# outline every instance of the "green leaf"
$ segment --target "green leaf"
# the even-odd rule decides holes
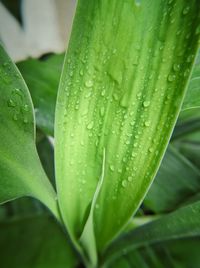
[[[189,109],[191,110],[186,110],[180,113],[175,129],[173,133],[172,140],[176,140],[179,139],[184,136],[194,132],[200,130],[200,109]]]
[[[60,267],[75,268],[79,261],[78,257],[72,249],[72,247],[66,235],[52,218],[45,216],[34,216],[25,218],[12,220],[8,221],[0,222],[0,251],[1,267],[11,268],[15,267],[26,268],[51,268]]]
[[[35,109],[36,121],[37,126],[45,133],[53,136],[54,130],[54,117],[56,100],[57,92],[63,60],[63,54],[59,55],[54,55],[49,57],[44,61],[35,59],[31,59],[20,62],[17,65],[25,80],[27,84],[30,91],[31,97],[32,97]]]
[[[35,144],[35,125],[33,111],[33,107],[27,87],[18,70],[8,57],[1,45],[0,46],[0,118],[1,123],[0,132],[0,203],[1,203],[23,196],[31,196],[40,200],[58,217],[58,211],[57,207],[56,194],[48,180],[41,165],[37,152]]]
[[[100,252],[120,231],[138,208],[151,184],[164,153],[181,107],[188,79],[198,46],[200,15],[200,1],[146,1],[118,0],[86,1],[80,0],[78,4],[71,37],[65,61],[57,100],[55,128],[55,144],[56,176],[59,202],[63,218],[71,236],[77,240],[81,235],[90,210],[92,199],[100,177],[104,147],[106,155],[105,175],[94,213],[94,223],[97,247]]]
[[[174,210],[194,195],[200,190],[200,171],[190,162],[182,155],[175,150],[172,146],[169,146],[155,179],[155,180],[148,193],[144,201],[144,204],[153,211],[157,213]]]
[[[184,99],[182,110],[185,110],[193,108],[200,108],[200,62],[198,58],[197,61],[194,67],[191,77],[186,95]],[[200,56],[200,52],[199,50],[199,54]]]
[[[130,251],[148,244],[148,245],[168,240],[182,238],[200,236],[200,226],[199,222],[200,208],[200,201],[182,208],[157,220],[142,226],[132,231],[128,232],[120,238],[113,242],[108,248],[103,256],[103,260],[107,261],[116,258],[120,257],[123,253],[127,253]]]
[[[123,265],[120,266],[122,259],[124,263],[128,263],[128,267],[135,268],[152,268],[150,267],[157,268],[164,268],[168,267],[175,268],[186,268],[188,267],[195,268],[199,266],[200,260],[199,252],[200,240],[199,238],[194,238],[190,239],[186,238],[188,239],[172,240],[167,242],[159,243],[155,245],[151,246],[145,246],[139,249],[131,251],[118,259],[109,265],[107,266],[110,268],[121,267],[123,268]]]

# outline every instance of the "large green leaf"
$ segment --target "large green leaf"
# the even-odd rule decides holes
[[[46,133],[53,136],[54,130],[54,115],[58,85],[62,68],[63,58],[63,54],[59,55],[54,55],[49,57],[44,61],[33,59],[26,60],[17,64],[17,65],[23,76],[29,88],[33,101],[35,109],[36,121],[37,126],[41,129]]]
[[[94,213],[94,222],[97,247],[99,251],[122,229],[141,203],[155,175],[167,145],[182,103],[187,82],[198,46],[200,15],[200,1],[148,1],[116,0],[86,1],[80,0],[78,4],[71,37],[65,61],[57,100],[55,130],[56,143],[55,148],[57,189],[62,215],[69,232],[74,239],[79,239],[88,216],[92,200],[100,177],[103,158],[103,152],[105,147],[105,171],[103,182]]]
[[[179,153],[171,146],[169,146],[156,177],[154,182],[149,191],[144,201],[144,204],[153,211],[157,213],[174,210],[189,199],[200,191],[200,171],[189,161],[185,157]]]
[[[79,261],[78,257],[72,249],[72,247],[66,235],[52,218],[45,216],[33,216],[20,219],[16,219],[0,222],[0,250],[1,268],[8,268],[18,267],[23,268],[63,268],[61,267],[76,268]]]
[[[123,236],[117,240],[108,248],[103,257],[103,260],[106,261],[119,257],[123,254],[135,249],[143,246],[173,239],[192,237],[200,236],[200,221],[199,217],[200,213],[200,201],[182,208],[178,210],[159,219],[128,232]]]
[[[39,199],[41,201],[58,217],[58,213],[56,195],[41,165],[37,152],[35,144],[35,125],[33,111],[33,107],[27,87],[18,70],[17,69],[8,57],[1,45],[0,46],[0,122],[1,120],[0,134],[0,203],[22,196],[32,196]]]

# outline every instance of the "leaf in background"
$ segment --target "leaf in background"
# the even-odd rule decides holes
[[[194,132],[200,130],[200,109],[189,109],[191,110],[186,110],[180,113],[176,126],[173,133],[172,139],[173,141],[185,136],[186,135]]]
[[[78,257],[72,249],[70,242],[66,239],[66,235],[52,218],[45,216],[33,216],[35,217],[30,217],[1,222],[0,223],[0,251],[1,267],[11,268],[15,267],[26,268],[53,268],[57,267],[59,268],[64,267],[71,268],[75,268],[79,262]]]
[[[143,246],[157,243],[163,241],[167,241],[173,239],[178,239],[183,238],[200,236],[200,217],[199,219],[200,211],[200,201],[190,205],[177,210],[176,211],[150,223],[144,225],[127,233],[116,240],[110,245],[103,256],[103,260],[107,262],[108,261],[115,258],[119,258],[123,253],[127,253],[135,249],[139,248]]]
[[[200,171],[190,162],[183,156],[179,153],[171,146],[169,146],[155,179],[144,201],[144,203],[148,208],[157,213],[169,211],[174,210],[179,206],[187,201],[187,200],[200,191]]]
[[[54,187],[55,189],[55,177],[54,158],[54,150],[53,146],[48,137],[43,135],[39,141],[37,143],[37,148],[38,154],[40,158],[43,168],[45,171],[52,184]]]
[[[123,264],[126,263],[127,267],[134,268],[166,268],[170,267],[171,268],[195,268],[199,266],[200,262],[199,250],[200,242],[200,238],[195,238],[197,239],[191,238],[193,239],[188,239],[174,240],[167,242],[157,244],[153,246],[145,246],[139,249],[130,252],[119,259],[107,266],[110,268],[116,268],[114,267],[124,268]]]
[[[36,149],[35,142],[35,125],[33,113],[33,108],[29,92],[25,83],[16,67],[8,57],[1,45],[0,46],[0,121],[1,123],[0,132],[0,203],[1,203],[23,196],[32,196],[39,199],[41,201],[58,217],[56,194],[48,180],[41,165]]]
[[[63,218],[72,238],[79,239],[88,216],[92,200],[101,172],[103,147],[106,153],[105,176],[94,214],[95,233],[98,250],[101,251],[110,240],[122,229],[141,203],[155,175],[167,145],[184,97],[185,89],[198,46],[200,17],[200,1],[146,1],[118,0],[86,1],[80,0],[77,9],[70,41],[66,57],[59,90],[56,109],[55,142],[56,176],[59,202]]]
[[[51,56],[45,61],[38,60],[34,59],[30,59],[19,63],[17,65],[25,80],[28,86],[34,105],[36,117],[36,123],[39,128],[45,133],[53,136],[54,130],[54,119],[55,107],[57,92],[63,60],[63,54],[59,55],[55,55]]]
[[[182,110],[185,110],[193,108],[200,108],[200,62],[198,58],[197,61],[194,67],[191,77],[187,92],[183,103]],[[199,54],[200,56],[200,52],[199,50]]]

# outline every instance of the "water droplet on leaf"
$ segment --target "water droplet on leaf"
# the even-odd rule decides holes
[[[149,106],[150,105],[150,101],[145,101],[144,100],[143,105],[145,108]]]

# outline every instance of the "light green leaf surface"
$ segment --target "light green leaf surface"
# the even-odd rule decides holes
[[[34,216],[23,218],[0,222],[0,251],[1,267],[4,268],[56,268],[61,268],[65,267],[70,268],[74,268],[78,266],[79,259],[73,250],[71,245],[66,235],[58,225],[52,218],[45,216]]]
[[[193,196],[200,192],[200,171],[189,161],[174,148],[171,146],[169,146],[163,160],[155,179],[150,189],[150,190],[145,198],[144,203],[148,208],[157,213],[165,212],[174,210]]]
[[[196,63],[193,70],[188,88],[185,98],[183,103],[182,110],[185,110],[193,108],[200,108],[200,56],[197,59]],[[200,55],[200,51],[199,54]]]
[[[59,55],[54,55],[49,57],[44,61],[35,59],[31,59],[20,62],[17,65],[25,80],[28,86],[33,102],[35,110],[36,119],[36,123],[39,128],[46,133],[53,136],[54,130],[54,118],[56,99],[58,86],[61,72],[62,68],[63,58],[63,54]]]
[[[49,135],[53,135],[54,131],[54,116],[56,101],[57,92],[62,66],[64,59],[64,54],[55,54],[46,57],[45,60],[29,59],[16,63],[25,80],[27,85],[28,85],[35,109],[36,119],[36,123],[39,128],[44,132]],[[200,84],[199,77],[200,73],[199,71],[200,61],[198,60],[193,70],[189,83],[186,96],[185,96],[183,105],[181,110],[190,109],[196,107],[200,104],[199,95],[200,97],[199,90]],[[193,91],[193,84],[195,83],[197,87]]]
[[[88,216],[93,196],[99,180],[103,158],[103,147],[106,154],[105,175],[94,213],[94,223],[97,247],[100,251],[117,235],[140,205],[154,177],[168,143],[182,103],[187,83],[198,46],[200,17],[200,2],[195,0],[191,1],[164,1],[160,0],[152,1],[112,0],[90,1],[80,0],[78,4],[71,37],[66,57],[57,99],[55,135],[56,141],[55,149],[57,189],[62,216],[72,238],[77,240],[81,235]]]
[[[42,201],[58,218],[56,195],[43,170],[38,156],[35,144],[35,124],[33,112],[33,107],[27,87],[18,70],[8,57],[1,45],[0,46],[0,121],[1,123],[0,132],[0,203],[1,203],[23,196],[32,196]]]
[[[126,233],[126,234],[117,240],[108,248],[103,257],[103,260],[107,261],[115,258],[119,258],[123,254],[143,246],[152,244],[173,239],[177,239],[189,237],[193,237],[200,236],[200,217],[199,219],[200,211],[200,201],[182,208],[178,210],[159,219]]]

